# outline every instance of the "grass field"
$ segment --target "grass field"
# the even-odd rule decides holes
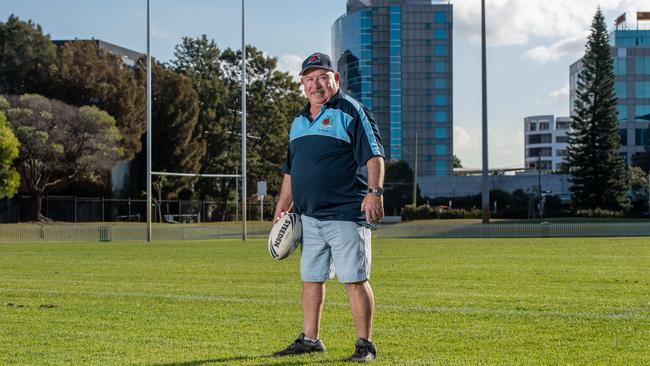
[[[297,254],[282,262],[273,261],[267,255],[263,241],[222,240],[218,241],[78,243],[0,243],[0,364],[39,365],[337,365],[353,351],[354,331],[343,286],[333,281],[329,284],[321,335],[328,349],[327,353],[289,358],[273,358],[268,355],[290,343],[301,329]],[[374,339],[380,352],[376,365],[521,365],[556,364],[649,365],[650,357],[650,238],[578,238],[570,239],[518,239],[378,240],[374,242],[372,282],[377,302]]]

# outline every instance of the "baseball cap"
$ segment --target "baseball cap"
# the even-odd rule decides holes
[[[306,70],[312,68],[320,68],[335,72],[336,72],[332,66],[330,57],[326,54],[317,52],[312,54],[305,59],[302,64],[302,69],[298,75],[302,75]]]

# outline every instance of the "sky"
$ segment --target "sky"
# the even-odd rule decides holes
[[[605,14],[609,30],[613,27],[614,19],[626,11],[628,24],[634,27],[636,11],[650,11],[650,3],[646,0],[486,0],[487,15],[488,133],[489,165],[495,168],[524,167],[524,117],[545,114],[569,116],[569,66],[581,57],[594,13],[599,4]],[[277,59],[280,69],[289,72],[296,77],[303,59],[314,51],[331,53],[331,27],[335,20],[346,12],[346,0],[245,0],[245,41]],[[41,26],[52,39],[96,38],[141,52],[146,52],[146,0],[0,0],[0,20],[5,21],[11,13],[25,20],[30,19]],[[453,57],[454,61],[454,152],[466,168],[481,168],[481,93],[480,0],[452,0],[454,15]],[[152,0],[152,55],[162,61],[172,58],[175,46],[180,43],[183,36],[198,37],[205,34],[221,48],[241,48],[241,0]]]

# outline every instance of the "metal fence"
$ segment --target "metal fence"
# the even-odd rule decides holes
[[[100,197],[93,198],[70,196],[47,196],[43,199],[41,212],[44,216],[58,222],[146,222],[146,199],[112,199]],[[156,200],[153,205],[153,222],[176,222],[191,223],[230,221],[241,220],[240,202],[223,202],[192,200],[162,200],[159,204]],[[30,196],[21,195],[8,200],[0,200],[0,223],[16,223],[29,221],[29,215],[32,203]],[[254,220],[264,217],[269,218],[273,213],[275,206],[266,202],[261,208],[259,201],[247,203],[247,219]],[[262,217],[259,209],[264,209]]]
[[[536,224],[452,224],[438,223],[430,225],[411,225],[405,224],[380,226],[372,235],[376,238],[497,238],[522,237],[605,237],[650,236],[650,223],[645,222],[637,223],[604,223]],[[146,225],[141,223],[83,223],[81,224],[10,224],[0,225],[0,242],[27,241],[103,241],[146,240]],[[188,225],[156,224],[153,229],[153,240],[237,239],[241,237],[242,227],[236,223],[230,224],[198,224]],[[266,238],[271,228],[271,222],[250,222],[248,226],[248,236],[252,239]]]

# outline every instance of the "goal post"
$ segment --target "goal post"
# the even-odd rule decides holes
[[[242,61],[241,66],[242,70],[241,93],[241,174],[206,174],[175,172],[152,172],[152,138],[152,89],[151,66],[151,0],[147,0],[147,29],[146,33],[147,43],[146,66],[146,125],[147,129],[146,134],[146,181],[147,205],[146,209],[147,223],[147,242],[152,241],[152,175],[165,176],[195,177],[208,178],[241,178],[242,182],[242,192],[241,196],[242,212],[242,240],[247,240],[247,206],[246,141],[247,137],[246,126],[246,56],[245,33],[245,0],[241,0],[241,9]]]

